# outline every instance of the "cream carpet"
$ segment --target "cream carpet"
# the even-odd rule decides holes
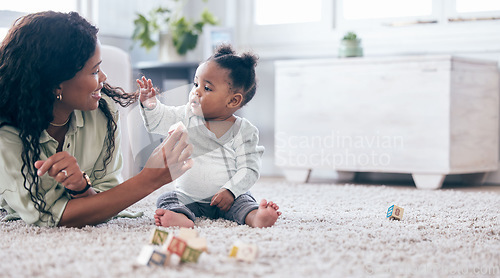
[[[259,182],[251,191],[257,199],[266,198],[277,202],[283,214],[273,228],[253,229],[223,220],[198,219],[195,225],[200,234],[208,240],[209,253],[203,253],[198,263],[188,263],[173,267],[141,266],[135,262],[154,225],[153,215],[156,198],[160,193],[171,188],[166,186],[133,206],[130,211],[144,211],[145,215],[137,219],[114,219],[105,224],[81,229],[29,227],[21,221],[0,222],[0,277],[368,277],[500,277],[500,194],[452,191],[454,190],[421,191],[409,186],[400,188],[373,185],[291,184],[276,182]],[[256,244],[260,250],[257,259],[254,263],[239,262],[227,257],[231,244],[237,240]],[[386,209],[393,203],[405,209],[402,222],[385,219]]]

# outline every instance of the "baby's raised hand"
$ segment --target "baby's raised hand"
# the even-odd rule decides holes
[[[153,86],[151,79],[146,79],[143,75],[142,79],[137,79],[136,81],[139,87],[140,91],[140,102],[142,103],[143,107],[150,109],[154,109],[156,106],[156,94],[157,94],[156,90]]]

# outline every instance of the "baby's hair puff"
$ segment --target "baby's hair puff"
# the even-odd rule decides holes
[[[243,96],[243,100],[241,106],[243,106],[249,102],[254,96],[256,92],[256,79],[255,68],[257,64],[258,57],[250,52],[246,52],[240,55],[236,54],[231,45],[225,44],[221,44],[216,50],[214,55],[210,57],[207,61],[215,61],[221,68],[229,70],[229,76],[231,80],[231,85],[233,92],[240,92]]]

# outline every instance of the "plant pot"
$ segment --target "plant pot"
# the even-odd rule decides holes
[[[339,52],[338,56],[341,57],[359,57],[363,56],[363,49],[361,46],[361,40],[341,40],[340,43],[339,48]]]
[[[186,56],[178,54],[173,44],[172,37],[167,33],[165,34],[160,34],[159,47],[159,60],[162,62],[182,62],[186,60]]]

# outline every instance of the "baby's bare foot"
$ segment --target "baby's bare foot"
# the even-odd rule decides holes
[[[155,220],[155,224],[158,226],[171,227],[177,226],[180,227],[193,228],[194,226],[194,222],[192,221],[183,214],[159,208],[160,209],[157,209],[154,216]]]
[[[267,202],[264,198],[260,203],[258,209],[251,212],[249,215],[251,218],[248,224],[252,227],[271,227],[276,222],[278,218],[282,213],[277,210],[279,209],[278,205],[272,202]]]

